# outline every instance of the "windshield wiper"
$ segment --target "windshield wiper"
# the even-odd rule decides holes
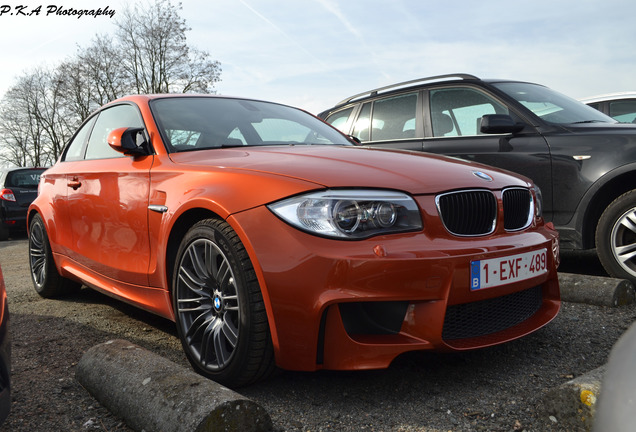
[[[571,124],[580,124],[597,123],[610,123],[605,121],[599,120],[586,120],[582,121],[578,121]]]

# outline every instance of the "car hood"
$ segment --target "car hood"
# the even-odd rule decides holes
[[[414,194],[425,194],[469,187],[479,187],[497,189],[513,185],[528,186],[529,181],[523,177],[501,170],[474,163],[432,154],[352,146],[306,146],[278,146],[204,150],[170,154],[171,159],[176,163],[189,165],[194,169],[206,170],[215,168],[245,170],[289,177],[330,188],[345,187],[378,188],[401,190]],[[487,176],[479,175],[480,171]]]
[[[618,134],[622,133],[631,135],[636,134],[636,124],[624,123],[604,123],[592,122],[590,123],[580,123],[560,125],[565,129],[573,133],[579,132],[580,133],[603,133]]]

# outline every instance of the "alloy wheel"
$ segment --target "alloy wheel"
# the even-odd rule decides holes
[[[189,350],[202,368],[214,371],[224,368],[230,363],[238,343],[240,316],[238,292],[233,270],[227,256],[214,242],[208,239],[197,239],[188,246],[178,268],[177,289],[177,313]]]

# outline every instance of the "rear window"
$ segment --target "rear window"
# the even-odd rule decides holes
[[[40,175],[46,170],[42,169],[27,169],[25,170],[19,170],[13,171],[8,173],[6,179],[4,186],[8,188],[10,187],[14,187],[31,188],[36,189],[39,183]]]

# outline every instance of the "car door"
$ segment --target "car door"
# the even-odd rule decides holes
[[[126,156],[111,149],[107,142],[108,135],[112,130],[123,127],[144,127],[141,115],[135,105],[121,104],[102,110],[95,119],[83,158],[70,162],[66,169],[67,193],[67,210],[72,235],[71,254],[76,261],[105,277],[128,284],[148,286],[147,274],[149,265],[148,206],[150,172],[153,156],[135,157]]]
[[[497,114],[506,114],[518,121],[523,120],[503,102],[484,90],[463,85],[461,86],[444,86],[430,89],[426,94],[423,101],[423,110],[425,134],[422,149],[424,151],[452,156],[501,168],[521,174],[533,180],[540,188],[543,194],[544,214],[546,220],[551,221],[553,202],[551,157],[549,147],[544,137],[540,135],[532,125],[527,124],[521,132],[513,134],[483,134],[480,129],[481,120],[484,115]]]

